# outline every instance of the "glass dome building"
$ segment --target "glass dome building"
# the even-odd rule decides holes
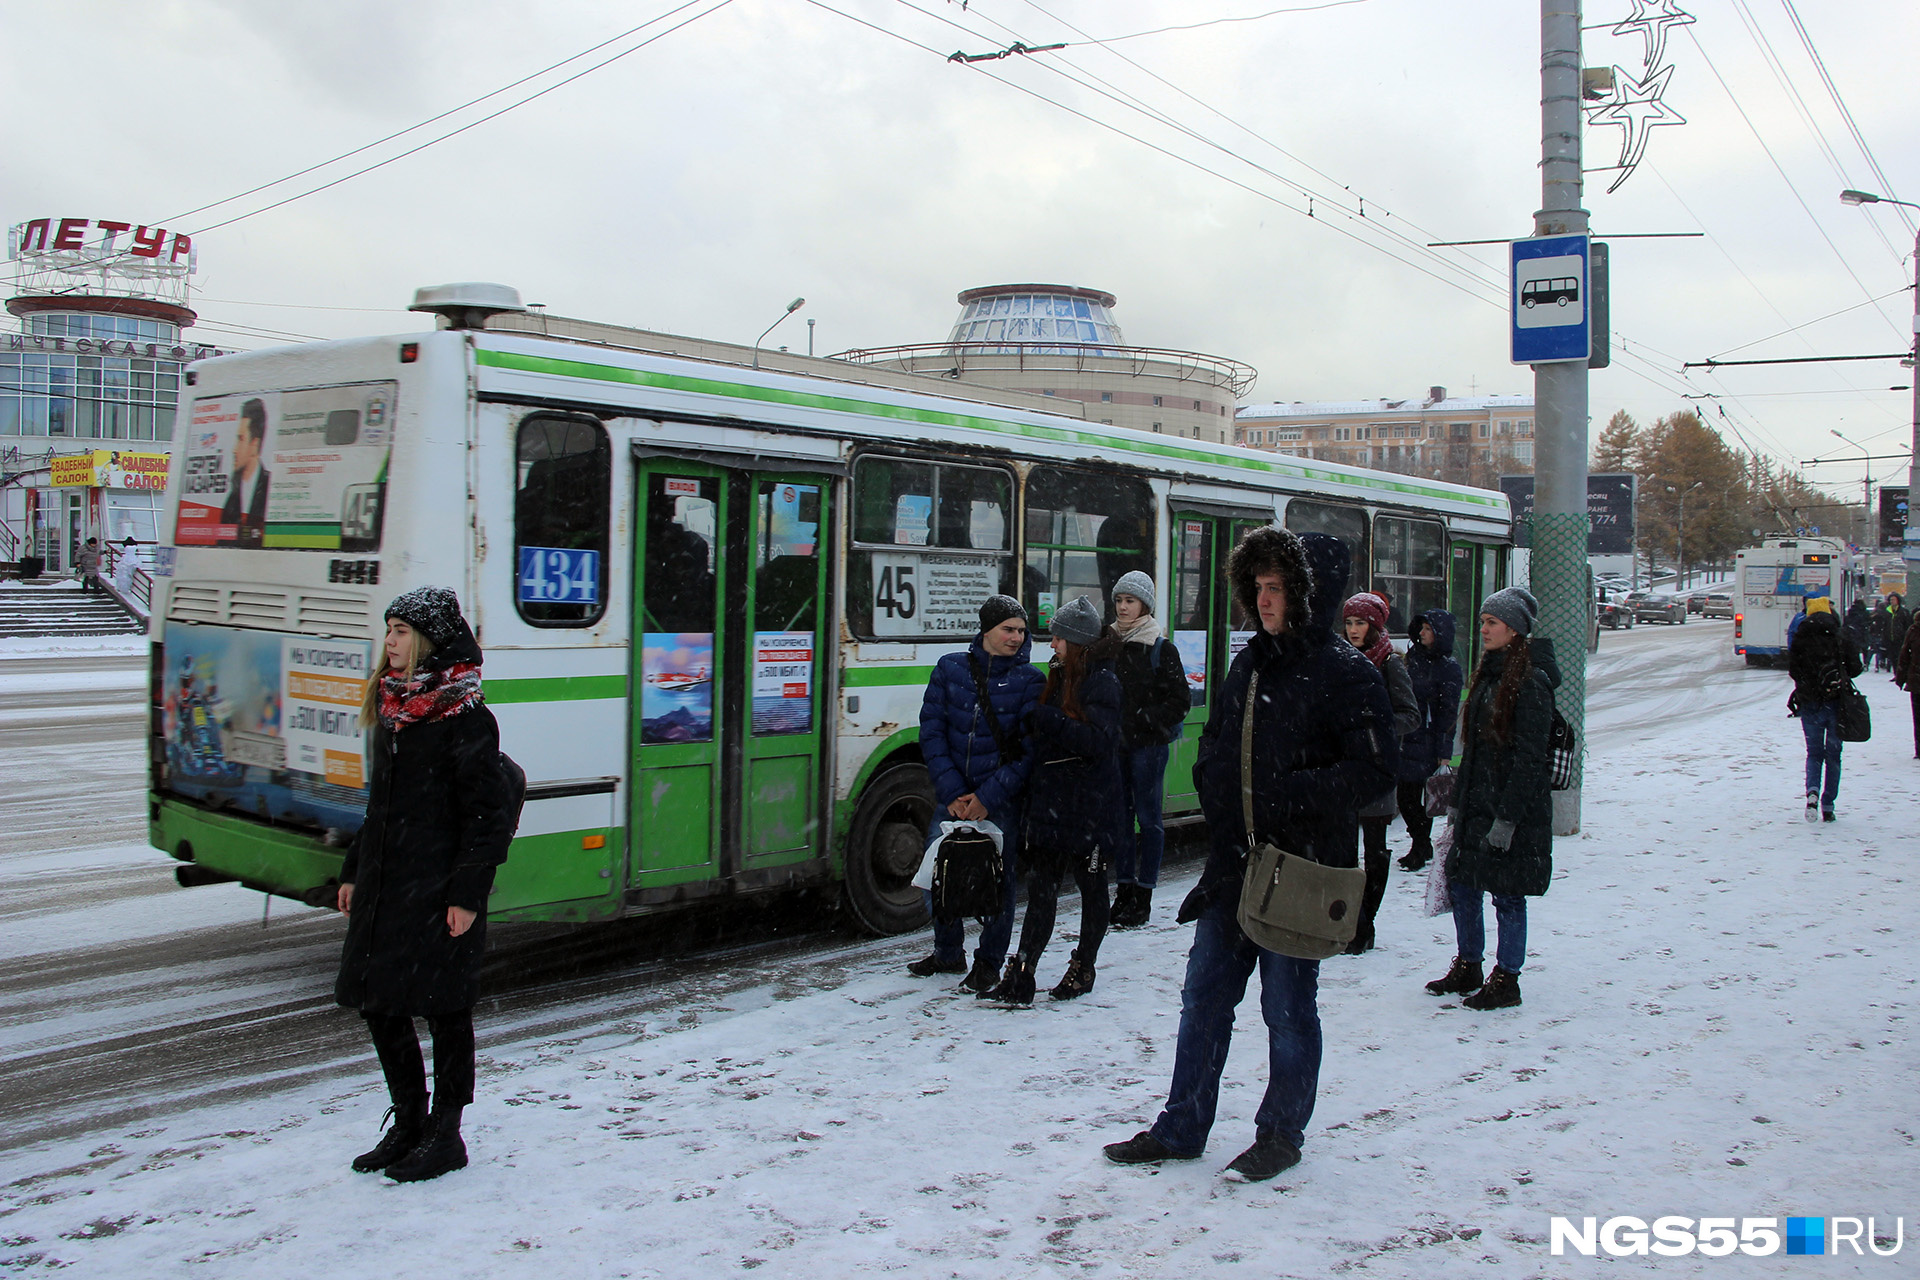
[[[1083,350],[1089,347],[1121,347],[1125,343],[1111,310],[1117,301],[1112,293],[1059,285],[1003,285],[966,290],[958,296],[963,310],[949,337],[949,344],[977,344],[979,350],[1003,353],[1025,347],[1057,353]]]

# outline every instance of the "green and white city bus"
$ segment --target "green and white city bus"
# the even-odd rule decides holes
[[[476,327],[337,341],[217,357],[189,370],[168,494],[173,573],[155,593],[152,635],[151,843],[178,859],[181,883],[229,881],[315,903],[330,902],[344,850],[363,813],[368,763],[356,709],[392,596],[427,582],[455,587],[486,653],[485,696],[530,784],[521,825],[489,906],[495,920],[588,921],[658,911],[708,897],[838,884],[861,926],[891,933],[923,924],[922,894],[910,885],[934,803],[917,747],[917,710],[934,661],[969,641],[981,599],[998,590],[1022,597],[1042,636],[1055,608],[1079,594],[1103,604],[1122,573],[1144,568],[1161,587],[1160,617],[1185,660],[1194,707],[1167,774],[1169,817],[1196,813],[1190,771],[1199,727],[1244,629],[1224,584],[1225,557],[1243,530],[1272,522],[1337,534],[1352,546],[1357,580],[1391,591],[1400,618],[1443,604],[1465,619],[1505,578],[1511,510],[1498,493],[1112,427],[991,401],[994,393],[814,361],[836,378]]]

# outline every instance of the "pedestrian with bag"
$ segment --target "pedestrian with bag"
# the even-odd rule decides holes
[[[1863,672],[1864,664],[1841,628],[1828,598],[1815,597],[1808,599],[1806,620],[1798,629],[1789,647],[1789,671],[1794,685],[1788,701],[1788,713],[1800,719],[1806,744],[1805,789],[1805,817],[1807,821],[1836,821],[1835,805],[1840,780],[1843,743],[1839,718],[1842,700],[1851,690],[1850,680]]]
[[[946,654],[938,660],[924,695],[920,716],[920,748],[937,800],[928,839],[940,839],[943,821],[992,822],[1001,831],[1000,910],[984,921],[971,968],[966,959],[964,917],[933,913],[934,952],[907,967],[911,975],[966,974],[961,987],[983,998],[998,985],[1012,930],[1021,836],[1020,807],[1034,760],[1023,729],[1046,681],[1030,663],[1031,646],[1025,608],[1013,597],[995,594],[982,603],[978,614],[980,629],[964,651]]]
[[[1421,725],[1421,711],[1406,663],[1393,649],[1386,626],[1388,615],[1387,602],[1372,591],[1352,595],[1342,607],[1344,637],[1382,672],[1394,717],[1394,732],[1401,749],[1400,760],[1405,761],[1405,738]],[[1374,947],[1375,921],[1389,877],[1390,865],[1386,834],[1398,805],[1397,783],[1358,811],[1366,880],[1359,921],[1347,954],[1363,954]]]
[[[1022,861],[1027,873],[1027,904],[1016,953],[1008,959],[1003,978],[987,998],[1018,1006],[1031,1004],[1036,990],[1035,969],[1054,929],[1061,881],[1071,871],[1082,897],[1079,939],[1062,979],[1049,993],[1058,1001],[1089,993],[1095,983],[1097,955],[1109,924],[1106,869],[1118,845],[1123,818],[1121,768],[1121,688],[1112,664],[1122,644],[1089,598],[1080,595],[1058,610],[1049,622],[1054,653],[1040,699],[1028,716],[1028,741],[1033,758],[1022,829]]]
[[[1920,760],[1920,628],[1909,627],[1907,635],[1893,665],[1893,679],[1897,686],[1909,693],[1914,731],[1915,757]]]
[[[366,685],[361,717],[373,725],[367,811],[341,869],[337,908],[349,920],[335,992],[339,1004],[362,1012],[388,1085],[393,1126],[374,1148],[352,1160],[355,1172],[382,1171],[400,1183],[430,1179],[467,1165],[468,1155],[460,1130],[462,1109],[473,1102],[476,1054],[472,1017],[486,937],[486,909],[496,867],[505,861],[524,793],[524,776],[501,755],[497,723],[482,698],[480,651],[452,590],[428,586],[397,596],[387,607],[383,660]],[[425,1017],[433,1038],[433,1089],[430,1101],[414,1017]]]
[[[1425,986],[1435,996],[1462,994],[1464,1008],[1486,1010],[1517,1006],[1522,1002],[1518,978],[1526,958],[1528,897],[1545,895],[1551,883],[1553,826],[1551,789],[1554,694],[1561,679],[1550,639],[1532,636],[1539,606],[1525,588],[1510,587],[1489,595],[1481,607],[1482,656],[1473,675],[1463,716],[1461,756],[1448,817],[1452,842],[1446,873],[1456,932],[1456,955],[1447,974]],[[1483,980],[1485,898],[1492,897],[1498,925],[1495,969]]]
[[[1179,737],[1191,702],[1183,661],[1156,617],[1157,595],[1152,577],[1136,569],[1123,575],[1113,587],[1114,629],[1123,643],[1114,665],[1122,693],[1122,744],[1123,825],[1114,867],[1115,890],[1110,923],[1116,930],[1146,925],[1165,849],[1163,814],[1166,770],[1172,742]]]
[[[1325,881],[1314,873],[1346,866],[1342,883],[1361,878],[1355,863],[1357,809],[1394,783],[1398,753],[1386,688],[1378,670],[1334,634],[1349,575],[1349,552],[1341,540],[1319,532],[1300,535],[1272,526],[1249,531],[1228,559],[1228,579],[1237,603],[1260,627],[1231,665],[1200,743],[1195,779],[1211,842],[1206,868],[1176,917],[1196,925],[1183,985],[1180,1027],[1167,1103],[1150,1129],[1103,1149],[1118,1164],[1153,1164],[1202,1156],[1214,1120],[1237,1007],[1256,968],[1261,976],[1261,1011],[1268,1031],[1269,1078],[1254,1117],[1255,1141],[1227,1167],[1231,1175],[1251,1181],[1268,1180],[1299,1161],[1304,1132],[1313,1112],[1322,1051],[1316,987],[1320,962],[1256,945],[1243,921],[1272,938],[1265,912],[1295,907],[1276,886],[1246,874],[1250,864],[1265,868],[1277,854],[1290,879],[1298,863],[1306,880]],[[1315,939],[1314,955],[1334,955],[1346,939]]]
[[[97,538],[89,537],[76,555],[76,566],[82,591],[89,592],[98,592],[102,590],[99,571],[102,556]]]
[[[1450,774],[1464,678],[1459,662],[1452,657],[1457,623],[1446,609],[1432,609],[1414,620],[1405,661],[1421,711],[1421,726],[1401,741],[1398,796],[1399,809],[1408,830],[1412,846],[1398,864],[1408,872],[1424,869],[1433,855],[1432,819],[1427,802],[1427,781],[1445,769]]]

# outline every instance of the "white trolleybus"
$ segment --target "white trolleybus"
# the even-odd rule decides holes
[[[936,658],[969,642],[980,601],[996,590],[1021,596],[1043,637],[1052,611],[1078,594],[1104,605],[1121,574],[1143,568],[1161,585],[1161,616],[1185,661],[1194,705],[1167,776],[1169,816],[1198,814],[1190,776],[1196,737],[1243,627],[1224,584],[1225,557],[1243,531],[1273,522],[1337,534],[1353,548],[1357,583],[1388,588],[1400,620],[1440,605],[1467,619],[1505,579],[1512,520],[1500,493],[1122,429],[994,402],[995,392],[817,359],[797,373],[484,328],[485,313],[448,305],[457,327],[407,336],[326,342],[213,358],[189,370],[168,494],[175,572],[157,594],[152,636],[151,843],[179,860],[181,883],[228,882],[330,904],[346,844],[362,818],[368,769],[356,707],[394,594],[427,583],[454,586],[486,652],[485,696],[530,784],[521,826],[489,904],[494,919],[584,921],[658,911],[713,895],[839,885],[858,924],[877,932],[907,931],[926,919],[914,873],[934,804],[916,740],[922,694]]]
[[[1811,597],[1829,597],[1837,615],[1843,618],[1853,599],[1854,571],[1848,546],[1843,540],[1815,537],[1774,538],[1736,553],[1734,582],[1735,604],[1734,650],[1751,666],[1786,663],[1788,641],[1787,628]]]

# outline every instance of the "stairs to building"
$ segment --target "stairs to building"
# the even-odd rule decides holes
[[[54,579],[34,582],[0,581],[0,638],[35,638],[140,635],[146,632],[146,623],[128,612],[110,594],[81,591],[73,580]]]

